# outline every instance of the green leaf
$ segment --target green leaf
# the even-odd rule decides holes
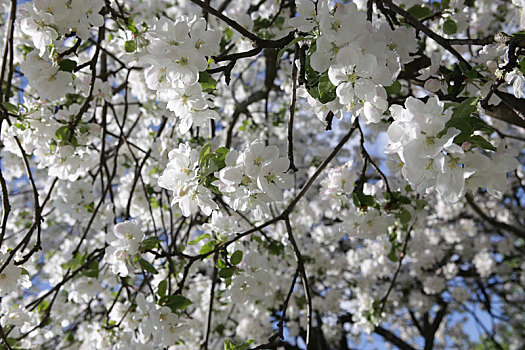
[[[394,95],[399,93],[401,90],[402,86],[400,82],[396,80],[392,85],[385,87],[386,92],[390,95]]]
[[[401,208],[400,212],[399,212],[395,214],[396,218],[398,218],[403,225],[405,225],[409,223],[411,219],[411,214],[407,209],[403,208]]]
[[[243,252],[239,250],[236,250],[231,256],[230,261],[232,265],[238,265],[242,260],[243,256]]]
[[[279,66],[280,61],[285,51],[300,41],[307,39],[305,38],[307,37],[299,36],[293,40],[278,52],[277,57],[277,66]]]
[[[455,138],[454,142],[459,144],[465,141],[469,138],[473,131],[471,123],[471,114],[478,109],[476,106],[479,98],[475,97],[472,97],[467,99],[460,104],[455,107],[451,118],[446,124],[444,130],[437,134],[437,137],[442,137],[447,131],[451,126],[461,131],[461,134]]]
[[[466,62],[459,62],[459,67],[461,71],[466,77],[470,79],[474,79],[478,76],[478,72],[474,69],[469,69],[465,63]]]
[[[219,273],[219,277],[223,278],[224,279],[228,279],[232,277],[234,273],[234,269],[230,268],[223,268]]]
[[[366,195],[362,192],[354,192],[352,196],[353,198],[354,204],[355,204],[357,208],[366,207],[373,207],[375,203],[374,197],[370,195]]]
[[[324,104],[333,101],[337,97],[336,94],[336,88],[331,82],[328,76],[328,73],[324,73],[319,79],[318,89],[319,93],[319,101]]]
[[[164,304],[169,307],[172,311],[173,312],[175,312],[183,310],[190,306],[193,302],[191,300],[181,295],[170,295],[165,298],[165,302]]]
[[[495,128],[489,125],[483,120],[480,118],[476,116],[472,116],[470,120],[471,127],[475,130],[489,133],[493,133],[495,130]]]
[[[224,260],[220,258],[217,261],[217,267],[221,269],[226,268],[224,267],[228,267],[227,266]]]
[[[22,267],[21,270],[22,270],[21,275],[29,275],[29,273],[26,269]]]
[[[219,170],[219,165],[214,154],[211,155],[213,156],[208,159],[207,160],[207,164],[204,168],[201,174],[202,177],[205,177]]]
[[[432,15],[432,11],[427,7],[426,7],[419,5],[414,5],[408,9],[408,12],[413,16],[418,19],[420,19],[431,16]]]
[[[1,102],[2,106],[9,112],[14,114],[18,114],[19,112],[19,111],[18,107],[13,104],[12,104],[8,102]]]
[[[455,34],[457,31],[457,26],[456,22],[450,19],[447,19],[443,24],[443,29],[444,33],[448,35]]]
[[[77,62],[73,60],[67,59],[62,59],[59,63],[59,70],[62,71],[69,72],[73,72],[74,70],[77,66]]]
[[[65,125],[58,128],[55,132],[55,136],[60,140],[65,141],[69,140],[70,133],[70,129],[69,126]]]
[[[129,30],[135,34],[139,33],[132,18],[128,18],[127,23],[128,21],[127,27]]]
[[[268,248],[270,254],[274,255],[279,256],[283,253],[284,249],[284,245],[280,242],[275,240],[272,240]]]
[[[205,156],[211,153],[211,145],[208,141],[208,143],[204,144],[199,153],[199,163],[201,167],[202,167],[205,162],[208,158],[205,158]]]
[[[236,344],[231,341],[232,340],[226,339],[224,342],[224,350],[246,350],[251,344],[255,342],[255,340],[253,339],[248,340],[240,344]]]
[[[211,92],[216,89],[217,80],[214,79],[208,72],[204,71],[203,72],[199,72],[199,82],[201,85],[203,91],[207,92]]]
[[[141,251],[145,251],[153,249],[157,247],[159,242],[158,238],[156,237],[150,237],[148,238],[143,240],[140,245],[141,245]]]
[[[471,136],[469,141],[476,147],[480,147],[484,149],[489,150],[496,152],[497,148],[484,138],[482,136],[478,135],[475,135]]]
[[[398,255],[397,257],[396,251],[393,247],[388,254],[387,257],[390,261],[394,262],[398,262],[399,260]]]
[[[77,252],[74,257],[67,262],[60,265],[64,269],[70,269],[74,270],[83,265],[86,260],[87,254],[85,255],[80,254],[82,253]]]
[[[135,40],[129,40],[125,41],[125,51],[129,53],[134,52],[136,49],[136,45]]]
[[[200,251],[200,254],[207,254],[213,250],[215,248],[216,240],[211,240],[202,247]]]
[[[453,117],[459,117],[463,118],[468,117],[475,111],[477,110],[477,103],[479,99],[478,97],[470,97],[464,101],[454,109]]]
[[[141,257],[140,256],[139,261],[140,267],[144,270],[150,273],[154,274],[158,274],[158,272],[154,266],[146,260]]]
[[[168,284],[166,280],[161,280],[158,285],[157,294],[161,297],[162,297],[166,296]]]
[[[211,234],[205,233],[207,234],[203,234],[199,236],[195,239],[187,243],[190,245],[193,245],[197,243],[201,240],[204,239],[212,237],[209,235]]]
[[[82,275],[87,277],[94,278],[98,279],[99,275],[99,262],[95,260],[88,264],[88,267],[86,271],[82,272]]]
[[[20,123],[14,123],[13,125],[23,131],[27,128],[26,127],[24,124]]]

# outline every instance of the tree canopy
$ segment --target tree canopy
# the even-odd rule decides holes
[[[0,18],[0,184],[2,203],[0,219],[0,349],[313,349],[368,349],[388,346],[400,349],[523,349],[525,345],[525,152],[525,13],[523,0],[316,0],[36,0],[32,1],[0,0],[5,12]]]

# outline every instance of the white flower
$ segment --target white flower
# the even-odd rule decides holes
[[[135,223],[131,221],[125,221],[114,226],[113,231],[107,234],[106,241],[109,245],[106,251],[106,260],[112,267],[113,273],[118,274],[123,277],[127,276],[129,273],[128,267],[133,256],[138,253],[139,244],[144,237],[144,234],[139,226]]]
[[[257,182],[260,189],[274,200],[279,201],[283,200],[282,189],[290,189],[293,185],[293,178],[292,174],[286,173],[289,166],[289,158],[281,157],[266,163],[262,168],[257,178]]]
[[[478,272],[481,277],[484,278],[488,277],[494,270],[496,264],[490,253],[486,251],[481,252],[477,253],[472,261]]]
[[[12,259],[9,263],[0,274],[0,296],[17,291],[20,286],[26,289],[31,287],[31,282],[28,275],[22,275],[22,269],[14,265],[14,261]],[[8,253],[0,253],[0,266],[3,266],[5,262],[9,255]]]
[[[207,216],[211,215],[212,211],[218,208],[217,204],[211,199],[212,192],[207,188],[201,185],[197,185],[195,182],[179,186],[171,205],[178,203],[183,215],[187,217],[197,212],[199,208]]]

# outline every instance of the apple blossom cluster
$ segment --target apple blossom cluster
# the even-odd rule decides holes
[[[167,109],[174,112],[180,120],[179,129],[183,135],[193,126],[204,126],[207,121],[218,117],[217,112],[213,110],[212,95],[204,91],[199,81],[199,76],[208,68],[208,61],[206,57],[217,54],[219,49],[220,33],[212,30],[206,30],[206,22],[203,18],[190,20],[182,18],[174,22],[166,18],[161,18],[154,22],[146,34],[147,52],[140,60],[149,66],[145,71],[146,84],[148,88],[155,91],[158,100],[167,103]]]
[[[43,57],[50,46],[56,51],[60,47],[65,39],[67,34],[73,34],[82,40],[88,40],[90,36],[90,28],[104,26],[104,18],[100,12],[105,3],[101,0],[71,0],[67,1],[57,0],[38,0],[21,4],[18,18],[22,32],[32,38],[34,47],[39,50],[39,56]]]
[[[343,1],[319,0],[178,0],[88,0],[0,1],[3,10],[0,27],[0,349],[95,349],[244,350],[257,348],[316,349],[356,348],[457,349],[493,348],[514,350],[525,349],[525,260],[525,173],[524,130],[525,36],[522,31],[524,1],[518,0],[365,0]]]
[[[80,112],[81,106],[77,104],[73,104],[66,109],[60,111],[53,115],[45,106],[34,105],[24,116],[22,120],[8,126],[4,124],[2,132],[2,138],[7,150],[16,154],[21,154],[15,137],[20,140],[25,153],[34,155],[39,168],[47,169],[49,176],[71,181],[75,181],[97,165],[99,158],[98,152],[92,148],[99,136],[100,128],[98,124],[81,121],[78,126],[71,131],[71,124],[75,117]]]
[[[332,209],[337,210],[349,200],[354,189],[356,180],[359,178],[353,166],[352,162],[348,162],[341,166],[326,170],[327,176],[321,183],[322,189],[320,193],[323,199],[330,201]]]
[[[234,210],[243,212],[250,210],[258,220],[270,214],[268,205],[273,202],[284,200],[282,191],[293,187],[293,175],[288,173],[289,161],[287,157],[279,157],[279,150],[275,145],[267,146],[261,140],[254,140],[242,153],[235,150],[222,152],[224,166],[219,170],[217,165],[213,163],[216,168],[204,167],[205,161],[202,156],[199,161],[199,154],[187,144],[180,144],[178,149],[170,151],[168,165],[159,179],[159,186],[170,190],[175,194],[171,205],[178,204],[184,216],[191,216],[199,211],[208,216],[219,208],[213,199],[213,191],[205,186],[205,177],[215,170],[216,180],[211,183],[223,197],[224,201]]]
[[[10,293],[18,291],[21,288],[26,289],[30,288],[32,284],[29,278],[28,272],[21,267],[15,266],[14,261],[10,257],[8,252],[0,252],[0,266],[5,267],[1,273],[0,271],[0,295],[3,296]]]
[[[107,261],[111,266],[113,273],[126,277],[129,273],[129,268],[133,261],[134,256],[139,252],[139,245],[144,237],[144,234],[138,225],[132,222],[122,222],[114,226],[113,233],[108,233],[106,241],[109,245],[106,251]]]
[[[402,175],[414,188],[418,193],[423,193],[430,188],[435,188],[446,201],[454,203],[460,200],[469,188],[473,190],[483,186],[492,195],[499,196],[504,192],[506,185],[506,173],[516,169],[518,162],[514,157],[518,154],[513,150],[505,150],[503,143],[494,155],[492,160],[483,154],[476,152],[473,144],[466,139],[461,145],[454,143],[456,138],[462,131],[448,124],[454,116],[451,108],[444,110],[444,103],[433,97],[425,103],[410,96],[405,103],[405,107],[393,105],[390,109],[394,121],[387,130],[390,142],[387,148],[387,153],[391,155],[389,159],[392,171],[401,170]],[[480,142],[478,146],[496,150],[494,146],[487,141],[480,135],[476,135],[474,140]],[[493,166],[487,165],[493,160]],[[456,116],[456,120],[461,117]]]
[[[403,65],[413,60],[412,54],[417,50],[417,42],[413,40],[414,32],[406,27],[398,27],[393,31],[386,23],[377,28],[366,20],[366,14],[358,10],[354,3],[344,4],[339,3],[330,10],[329,1],[320,1],[316,4],[308,0],[297,2],[299,17],[292,18],[291,23],[301,30],[310,31],[316,27],[318,32],[309,54],[309,63],[312,70],[307,79],[317,75],[320,87],[308,92],[320,102],[309,100],[312,108],[324,110],[325,117],[329,110],[339,117],[342,110],[351,112],[362,117],[365,123],[378,123],[382,115],[388,108],[386,87],[393,84]],[[326,107],[318,106],[325,103]]]
[[[293,188],[293,176],[289,171],[289,159],[285,157],[279,157],[279,151],[276,145],[267,146],[260,140],[254,140],[243,152],[231,151],[226,155],[225,167],[218,172],[215,184],[224,196],[226,202],[232,209],[240,211],[251,211],[257,220],[270,215],[268,204],[284,200],[283,191]]]

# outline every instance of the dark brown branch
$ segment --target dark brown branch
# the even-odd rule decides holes
[[[270,40],[261,38],[246,29],[238,23],[212,7],[204,1],[196,0],[190,0],[195,4],[225,22],[242,35],[255,43],[257,47],[268,48],[281,48],[285,46],[292,41],[294,36],[293,32],[289,34],[285,37],[280,39],[274,40]]]
[[[513,233],[519,237],[525,238],[525,233],[522,229],[508,224],[503,222],[501,222],[496,219],[489,216],[476,204],[474,200],[470,194],[466,194],[465,197],[467,202],[470,206],[484,221],[488,223],[495,228],[505,230]]]
[[[313,318],[313,311],[311,291],[309,284],[307,275],[305,269],[303,259],[300,250],[294,237],[293,232],[290,221],[287,215],[284,219],[288,236],[288,238],[292,245],[294,251],[294,255],[296,260],[301,277],[307,303],[307,330],[306,337],[305,341],[307,350],[311,348],[311,339],[313,323],[312,316]]]
[[[403,261],[406,256],[407,251],[408,243],[410,239],[410,235],[412,228],[411,226],[407,231],[407,235],[404,242],[402,252],[401,252],[397,267],[391,282],[386,294],[385,295],[380,301],[381,305],[379,311],[380,316],[384,311],[388,298],[395,285],[398,276],[402,266]]]
[[[202,345],[201,344],[201,349],[206,350],[208,349],[209,335],[210,337],[211,328],[211,324],[213,312],[213,304],[214,298],[215,288],[217,281],[217,275],[218,271],[217,266],[214,265],[213,271],[212,276],[212,282],[210,290],[210,297],[208,313],[207,318],[206,329],[204,341]],[[216,252],[214,260],[214,264],[216,263],[217,258],[217,254]]]
[[[394,333],[380,326],[376,326],[374,330],[375,334],[376,333],[397,347],[402,350],[417,350],[409,344],[404,341],[400,338]]]
[[[289,110],[290,114],[288,125],[288,158],[290,163],[289,166],[289,170],[291,170],[296,173],[298,170],[294,162],[293,136],[294,120],[296,103],[297,99],[296,95],[297,91],[297,81],[298,71],[297,66],[294,62],[292,72],[292,98]],[[297,58],[299,51],[299,46],[297,43],[295,46],[295,52],[294,59]]]

